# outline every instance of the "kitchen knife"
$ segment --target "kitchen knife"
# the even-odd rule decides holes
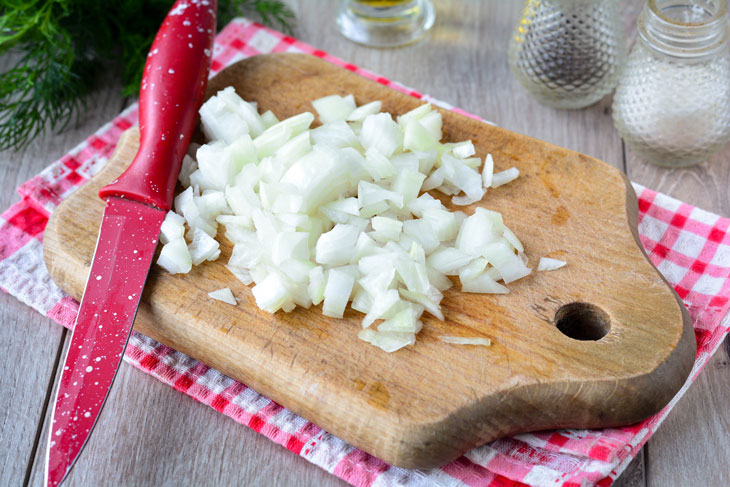
[[[206,86],[216,25],[216,0],[178,0],[170,10],[154,40],[145,65],[139,99],[140,147],[131,165],[118,179],[101,189],[99,195],[106,203],[93,260],[59,382],[49,431],[46,467],[46,486],[57,486],[65,479],[86,443],[107,397],[126,347],[157,243],[160,226],[171,205],[182,160],[190,141]]]

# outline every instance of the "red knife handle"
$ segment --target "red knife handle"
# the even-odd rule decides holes
[[[217,0],[177,0],[165,19],[151,47],[144,70],[139,101],[140,148],[132,163],[120,177],[100,190],[99,197],[106,198],[112,196],[121,197],[148,204],[163,210],[170,210],[182,160],[188,147],[197,119],[197,115],[206,87],[216,26]]]

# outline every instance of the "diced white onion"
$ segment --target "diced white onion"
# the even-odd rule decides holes
[[[355,103],[352,96],[344,97],[337,95],[331,95],[313,101],[312,104],[317,112],[322,123],[326,124],[330,122],[341,121],[346,120],[355,109]]]
[[[166,215],[160,228],[160,243],[165,244],[179,238],[183,238],[185,230],[184,225],[185,221],[183,217],[174,212],[170,211]]]
[[[170,241],[162,247],[157,263],[171,274],[184,273],[190,272],[192,265],[192,260],[185,240],[181,237]]]
[[[486,338],[476,337],[469,337],[447,336],[441,336],[437,337],[442,341],[446,343],[464,345],[472,345],[491,346],[491,340]]]
[[[368,115],[373,115],[379,113],[381,109],[382,102],[378,100],[366,104],[359,107],[350,113],[346,120],[349,122],[360,122],[364,120]]]
[[[342,318],[351,293],[354,282],[352,275],[337,268],[333,268],[328,272],[327,283],[324,290],[324,300],[322,308],[322,313],[326,316],[338,318]]]
[[[366,150],[372,149],[376,150],[386,157],[390,157],[403,143],[404,136],[399,127],[392,119],[391,115],[387,113],[380,113],[369,115],[364,119],[360,135],[360,141]]]
[[[550,258],[545,257],[541,257],[538,266],[537,271],[550,271],[558,269],[566,265],[566,261]]]
[[[230,289],[228,288],[223,288],[208,293],[208,296],[212,298],[235,306],[237,302]]]
[[[492,188],[496,188],[500,186],[508,183],[516,179],[520,174],[518,169],[513,167],[504,171],[499,172],[493,174],[491,186]]]
[[[186,189],[175,198],[175,213],[169,212],[159,231],[163,245],[158,263],[170,273],[188,273],[193,265],[218,258],[222,251],[216,238],[218,224],[225,226],[224,235],[233,245],[226,268],[245,285],[255,283],[252,292],[258,307],[270,313],[321,304],[323,315],[342,318],[348,304],[364,314],[360,338],[388,352],[414,344],[424,311],[443,321],[442,292],[454,285],[448,276],[459,276],[462,292],[509,293],[505,285],[530,273],[522,243],[504,223],[499,213],[477,207],[472,214],[450,210],[426,191],[436,189],[457,205],[471,205],[482,199],[486,190],[509,182],[520,174],[515,167],[494,175],[494,162],[488,153],[483,164],[472,141],[441,143],[443,119],[440,112],[425,103],[393,120],[390,113],[382,113],[380,100],[357,107],[353,96],[330,95],[311,102],[322,125],[311,129],[314,115],[307,111],[280,121],[271,110],[259,116],[256,105],[242,100],[230,86],[209,99],[201,108],[201,125],[210,142],[193,150],[198,160],[186,156],[179,179]],[[451,343],[488,345],[486,338],[442,337]],[[237,304],[229,288],[210,292],[211,298]],[[540,267],[556,265],[554,259],[543,259]]]
[[[252,294],[254,295],[258,307],[270,313],[274,313],[280,309],[291,297],[280,274],[274,272],[270,274],[259,283],[252,288]]]
[[[482,175],[483,187],[486,189],[492,186],[494,170],[494,164],[493,159],[491,154],[487,154],[481,175]]]

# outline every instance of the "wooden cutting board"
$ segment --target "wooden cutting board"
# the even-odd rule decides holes
[[[567,260],[567,267],[553,272],[537,272],[511,285],[508,295],[477,295],[448,290],[442,303],[445,323],[424,314],[424,327],[415,345],[389,355],[357,339],[362,314],[348,309],[344,321],[322,317],[320,306],[271,315],[257,309],[249,287],[242,285],[224,267],[233,246],[223,237],[221,259],[196,267],[189,275],[169,275],[153,264],[134,329],[228,374],[348,442],[392,464],[411,469],[438,466],[483,443],[499,437],[534,430],[565,427],[590,428],[622,425],[640,420],[662,409],[685,381],[695,357],[695,340],[688,315],[680,300],[647,259],[638,241],[636,197],[623,173],[593,158],[442,110],[446,140],[473,140],[480,158],[492,152],[497,171],[516,166],[522,174],[514,183],[489,191],[480,205],[499,211],[524,244],[533,267],[543,255]],[[258,102],[260,110],[272,109],[280,119],[313,108],[308,101],[330,94],[354,94],[358,104],[380,99],[384,110],[400,115],[422,103],[417,100],[308,55],[270,54],[244,60],[219,73],[209,84],[208,95],[231,84],[247,100]],[[133,128],[124,134],[111,161],[94,179],[59,206],[49,222],[44,238],[45,260],[55,282],[74,297],[80,299],[92,257],[103,207],[96,191],[119,174],[133,160],[139,136]],[[491,347],[448,345],[436,339],[440,335],[490,337]],[[236,307],[208,298],[207,292],[229,286],[240,301]]]

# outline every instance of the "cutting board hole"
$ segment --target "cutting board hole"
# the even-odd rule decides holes
[[[610,328],[610,319],[607,313],[597,306],[588,303],[576,302],[561,306],[558,310],[555,316],[556,327],[565,335],[576,340],[587,341],[594,341],[599,340],[609,332]]]

